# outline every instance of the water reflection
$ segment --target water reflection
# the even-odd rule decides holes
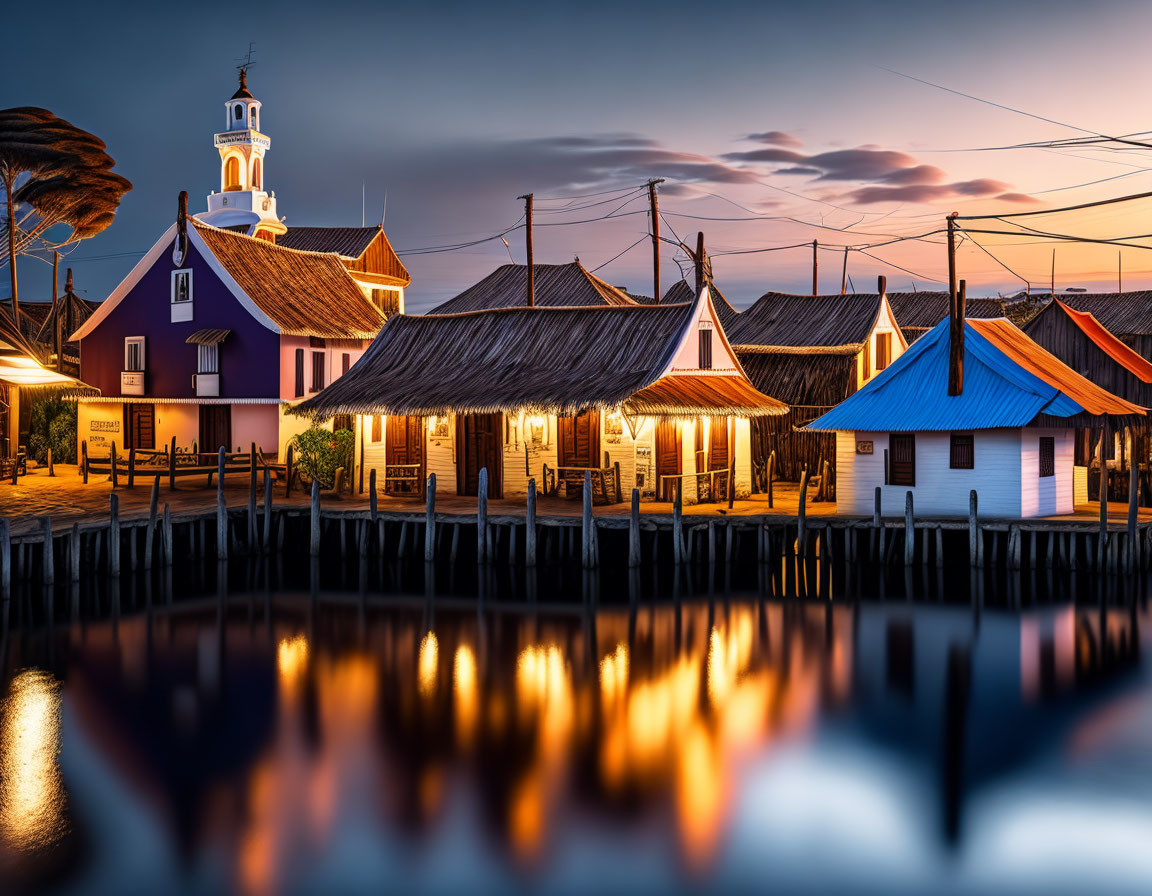
[[[1144,612],[1129,607],[973,613],[968,607],[747,600],[613,607],[503,605],[498,613],[461,602],[362,603],[322,594],[308,600],[170,604],[148,613],[61,631],[58,674],[77,709],[71,741],[91,748],[114,772],[116,801],[149,804],[183,859],[152,890],[170,887],[200,859],[223,871],[226,887],[247,895],[361,889],[348,880],[410,880],[422,845],[448,865],[472,851],[498,856],[474,884],[498,890],[518,876],[545,877],[577,838],[627,830],[649,845],[658,867],[678,869],[692,883],[731,871],[728,844],[761,834],[737,829],[747,817],[751,774],[839,732],[859,755],[889,752],[920,797],[902,810],[930,816],[908,820],[905,829],[936,831],[940,852],[963,849],[973,796],[1065,739],[1071,755],[1091,757],[1152,704],[1151,696],[1112,702],[1110,694],[1139,666]],[[49,673],[23,670],[11,678],[2,712],[0,836],[16,849],[43,847],[69,835],[59,766],[61,687]],[[621,865],[583,871],[590,886],[627,870]],[[70,789],[84,791],[86,780],[64,776]],[[82,816],[74,824],[90,827],[101,820]]]
[[[66,832],[65,799],[58,762],[60,747],[60,686],[48,672],[27,668],[12,679],[0,713],[0,840],[23,852],[48,847]]]

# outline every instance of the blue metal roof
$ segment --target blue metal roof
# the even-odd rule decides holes
[[[1032,422],[1039,414],[1062,417],[1085,413],[1084,407],[1059,389],[1031,373],[981,335],[970,322],[966,322],[963,394],[948,396],[949,336],[950,322],[947,318],[914,343],[894,363],[843,402],[808,425],[806,429],[822,431],[947,431],[1022,427]]]

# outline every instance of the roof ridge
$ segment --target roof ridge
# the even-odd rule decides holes
[[[334,252],[322,252],[314,250],[303,250],[277,244],[268,240],[260,239],[256,237],[219,227],[203,221],[195,215],[189,215],[197,228],[210,230],[219,233],[226,234],[230,237],[249,241],[255,244],[259,244],[262,249],[269,248],[279,251],[301,255],[307,255],[336,260],[343,269],[344,265],[339,260],[342,256]]]

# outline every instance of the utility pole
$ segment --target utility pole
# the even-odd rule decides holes
[[[56,354],[56,364],[57,370],[62,370],[60,322],[58,299],[59,286],[58,277],[60,255],[59,251],[54,251],[52,270],[53,276],[53,284],[51,312],[54,323],[53,347]]]
[[[695,291],[698,296],[703,287],[705,280],[705,269],[704,236],[703,232],[698,232],[695,257]]]
[[[849,248],[845,246],[842,272],[841,295],[845,295],[847,286],[847,268]]]
[[[948,396],[959,396],[962,391],[962,373],[964,324],[958,294],[956,276],[956,255],[955,232],[957,212],[953,212],[947,218],[947,244],[949,291],[950,341],[948,378]]]
[[[1055,259],[1056,255],[1055,248],[1053,248],[1052,252],[1050,288],[1052,297],[1055,298],[1055,288],[1054,284],[1055,280]]]
[[[1123,293],[1122,280],[1122,250],[1118,250],[1118,292]]]
[[[659,244],[659,221],[658,202],[656,186],[665,180],[661,179],[650,179],[647,184],[650,203],[651,233],[653,252],[653,278],[654,302],[659,303],[661,299],[659,265],[660,261]]]
[[[818,241],[814,239],[812,245],[813,250],[812,271],[812,295],[815,296],[818,294],[818,264],[817,260],[818,248]]]
[[[526,292],[527,306],[531,308],[535,306],[534,287],[533,234],[532,218],[533,210],[533,194],[531,193],[517,197],[525,201],[526,252],[527,275],[526,280]]]

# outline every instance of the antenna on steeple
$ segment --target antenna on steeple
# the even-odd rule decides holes
[[[250,40],[247,52],[244,57],[237,57],[236,60],[239,64],[236,67],[239,73],[240,82],[241,86],[246,86],[246,72],[252,65],[256,64],[253,58],[255,49],[255,42]]]

